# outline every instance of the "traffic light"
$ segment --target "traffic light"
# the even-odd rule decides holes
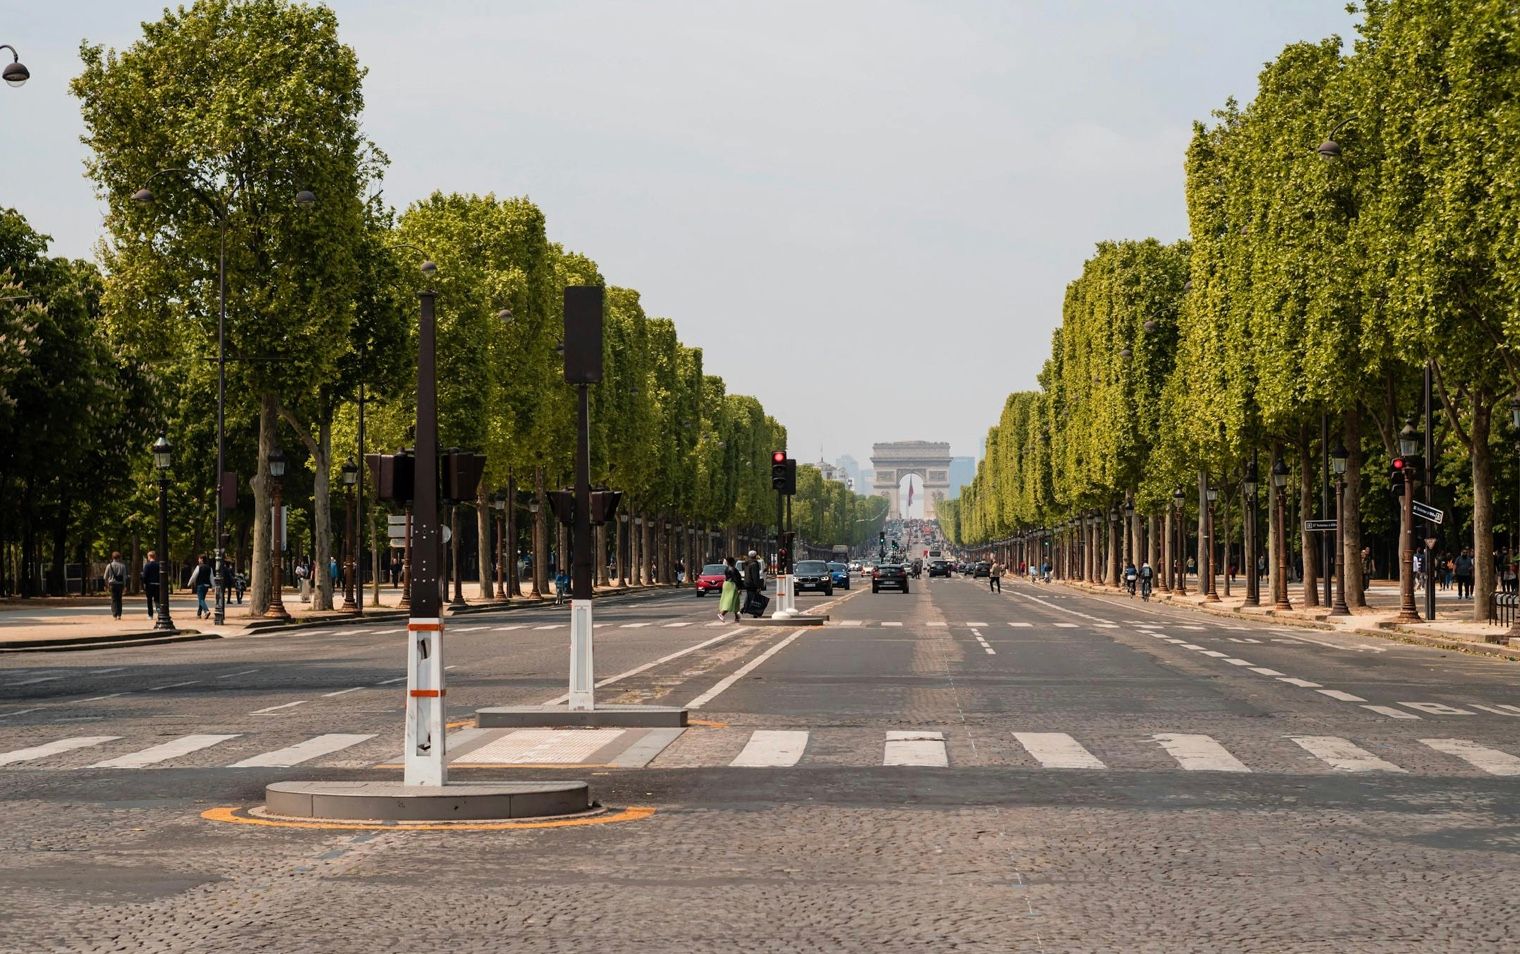
[[[1403,457],[1394,457],[1391,462],[1390,477],[1391,493],[1395,496],[1403,496],[1410,476],[1406,473],[1409,469],[1410,461]]]
[[[796,460],[787,458],[784,451],[776,451],[772,453],[771,480],[773,490],[785,495],[794,495],[796,491]]]

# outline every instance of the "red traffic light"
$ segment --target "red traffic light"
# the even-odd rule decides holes
[[[775,451],[772,455],[773,464],[780,464],[784,462],[786,458],[785,451]]]
[[[1408,465],[1404,457],[1395,457],[1392,461],[1393,468],[1400,471],[1404,470]]]

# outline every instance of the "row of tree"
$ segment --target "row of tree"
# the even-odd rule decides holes
[[[1244,108],[1228,101],[1211,124],[1198,124],[1185,159],[1189,241],[1103,243],[1071,286],[1037,390],[1009,395],[974,481],[943,521],[956,540],[979,544],[1097,512],[1105,522],[1128,500],[1139,517],[1125,532],[1166,511],[1177,488],[1210,483],[1228,499],[1237,495],[1253,460],[1263,487],[1279,457],[1293,472],[1291,488],[1305,517],[1318,510],[1322,461],[1341,446],[1346,452],[1346,565],[1349,599],[1360,601],[1363,535],[1391,527],[1393,502],[1368,490],[1387,486],[1383,466],[1399,454],[1398,435],[1421,405],[1422,376],[1428,366],[1434,379],[1436,495],[1457,511],[1442,529],[1444,547],[1472,547],[1476,558],[1475,618],[1483,619],[1495,577],[1495,455],[1513,439],[1497,421],[1520,378],[1520,138],[1512,118],[1520,104],[1514,36],[1520,35],[1520,8],[1497,0],[1366,0],[1357,41],[1347,50],[1339,38],[1290,45],[1262,71],[1256,98]],[[1314,539],[1280,540],[1270,535],[1273,572],[1293,547],[1301,552],[1306,583],[1323,573]]]
[[[417,292],[437,291],[440,443],[484,452],[488,462],[475,505],[480,567],[493,566],[489,498],[498,491],[537,497],[570,478],[574,433],[573,392],[560,378],[563,288],[604,282],[595,262],[550,240],[542,211],[525,199],[438,192],[396,214],[379,188],[387,157],[361,130],[363,70],[329,8],[277,0],[201,0],[143,25],[143,37],[123,51],[83,45],[84,70],[73,83],[86,127],[87,170],[107,211],[100,266],[47,258],[45,241],[12,212],[0,220],[0,299],[0,368],[0,417],[17,436],[0,463],[0,489],[20,506],[0,509],[23,591],[40,584],[38,533],[52,534],[52,561],[93,558],[144,536],[153,527],[158,482],[147,449],[160,432],[176,447],[170,489],[175,552],[204,552],[213,547],[220,256],[226,268],[227,469],[241,475],[232,543],[251,566],[252,612],[262,612],[269,598],[273,487],[267,460],[277,447],[287,455],[284,501],[311,501],[311,512],[291,522],[308,537],[318,566],[334,554],[334,504],[342,463],[357,455],[360,400],[369,453],[411,444]],[[625,491],[624,514],[644,519],[618,524],[616,551],[634,581],[670,580],[675,561],[707,558],[714,548],[757,539],[775,517],[768,456],[786,444],[786,430],[752,397],[728,393],[722,378],[704,372],[702,350],[681,344],[673,321],[645,314],[636,290],[612,287],[606,292],[605,381],[593,390],[593,481]],[[513,522],[509,548],[531,540],[535,588],[543,588],[554,535],[546,505],[524,527]],[[857,507],[819,489],[814,530],[843,533]],[[316,605],[331,606],[332,593],[324,572]],[[383,514],[375,514],[366,536],[383,533]]]

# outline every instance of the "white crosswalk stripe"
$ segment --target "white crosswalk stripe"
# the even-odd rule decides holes
[[[1405,770],[1357,746],[1344,738],[1321,736],[1296,736],[1291,739],[1311,754],[1338,770],[1352,772],[1381,771],[1401,773]]]
[[[375,737],[375,734],[323,734],[293,745],[267,752],[233,763],[229,767],[235,768],[250,767],[290,767],[301,764],[315,758],[345,749]]]
[[[238,738],[238,734],[192,734],[132,753],[95,763],[89,768],[139,768],[157,764],[207,748],[232,739]]]
[[[1025,622],[1009,621],[1008,626],[1016,628],[1030,628],[1033,624],[1029,622]]]
[[[1218,742],[1209,736],[1193,734],[1158,734],[1154,737],[1178,763],[1185,770],[1196,771],[1251,772],[1248,768]]]
[[[887,731],[882,765],[891,766],[948,767],[948,757],[943,733],[936,731]]]
[[[0,766],[30,761],[73,750],[97,745],[116,740],[118,736],[90,736],[67,738],[40,745],[24,748],[0,754]]]
[[[1421,743],[1437,751],[1458,757],[1479,769],[1490,774],[1500,776],[1520,776],[1520,758],[1502,751],[1482,746],[1469,740],[1436,738],[1438,739],[1420,739]]]
[[[1047,768],[1103,769],[1107,766],[1067,733],[1013,732],[1014,736],[1029,754]]]
[[[809,732],[797,730],[759,730],[752,733],[744,748],[729,765],[737,767],[783,767],[796,765],[802,757],[809,737]]]

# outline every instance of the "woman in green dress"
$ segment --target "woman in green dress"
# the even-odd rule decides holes
[[[733,618],[736,623],[739,617],[741,585],[743,577],[737,569],[734,558],[730,556],[724,558],[724,583],[721,590],[718,617],[720,621],[727,622],[729,613],[733,613]]]

